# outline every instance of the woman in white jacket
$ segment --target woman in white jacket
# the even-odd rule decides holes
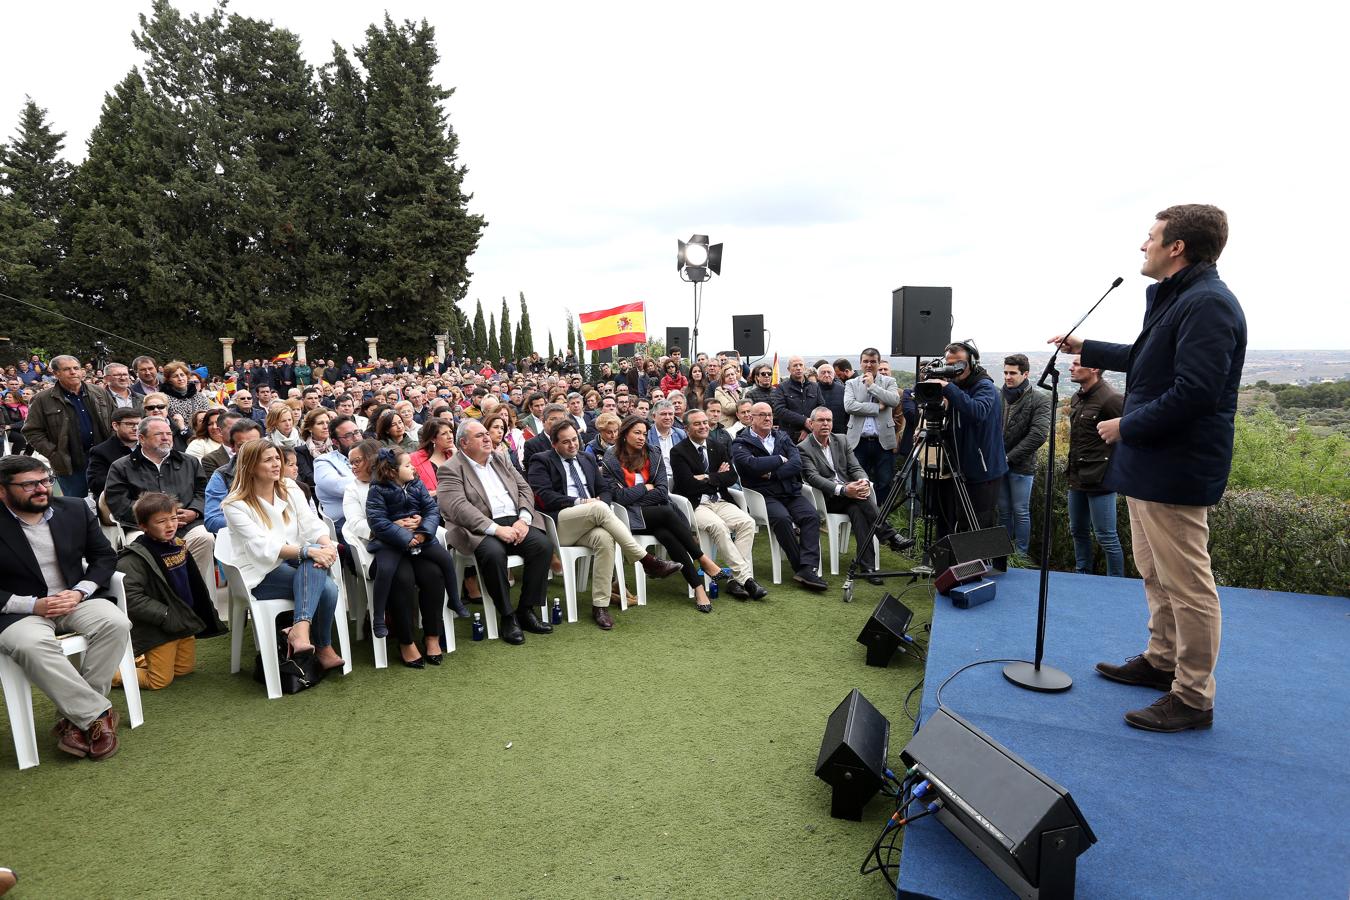
[[[233,487],[221,506],[232,539],[234,562],[250,591],[258,599],[291,599],[295,602],[294,623],[287,637],[292,654],[314,652],[322,667],[329,669],[346,665],[330,645],[338,591],[332,570],[339,557],[321,520],[317,517],[294,482],[283,477],[281,454],[269,440],[248,441],[238,452]]]

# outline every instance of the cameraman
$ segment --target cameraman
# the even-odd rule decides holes
[[[958,530],[976,530],[997,524],[996,511],[1001,483],[1007,467],[1003,437],[1002,404],[998,389],[990,375],[979,363],[979,350],[972,339],[947,345],[945,349],[945,367],[937,370],[944,372],[959,366],[962,371],[949,377],[930,377],[925,380],[941,384],[943,402],[948,411],[944,429],[945,445],[957,454],[953,464],[964,478],[976,519],[968,522],[951,478],[940,479],[936,493],[939,513],[937,526],[939,538]]]

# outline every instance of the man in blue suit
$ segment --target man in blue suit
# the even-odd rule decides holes
[[[1231,467],[1235,413],[1247,338],[1245,317],[1235,296],[1219,277],[1215,265],[1227,241],[1228,227],[1225,212],[1211,205],[1175,205],[1158,213],[1141,250],[1146,258],[1140,272],[1158,282],[1147,289],[1143,329],[1131,345],[1056,336],[1050,342],[1081,356],[1084,366],[1127,372],[1127,392],[1122,417],[1098,422],[1098,434],[1115,447],[1103,487],[1127,495],[1135,563],[1143,578],[1149,610],[1149,643],[1144,653],[1118,665],[1099,663],[1096,670],[1109,679],[1167,692],[1150,706],[1125,713],[1127,724],[1150,731],[1171,732],[1212,726],[1215,689],[1214,671],[1221,635],[1221,611],[1208,552],[1207,508],[1221,499]]]
[[[801,496],[803,467],[799,449],[786,432],[774,427],[772,407],[766,402],[756,402],[751,408],[751,425],[740,432],[732,443],[732,459],[744,487],[758,491],[763,495],[773,533],[794,570],[794,580],[811,590],[822,592],[828,589],[828,584],[815,572],[820,561],[819,537],[819,516],[812,501]],[[794,530],[794,523],[800,531],[800,538]]]

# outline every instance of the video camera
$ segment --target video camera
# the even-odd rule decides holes
[[[928,379],[951,379],[959,376],[967,370],[968,363],[964,360],[949,365],[942,357],[931,361],[923,367],[914,389],[914,394],[917,404],[929,407],[940,406],[943,386]]]

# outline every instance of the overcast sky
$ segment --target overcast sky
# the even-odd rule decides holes
[[[690,324],[693,290],[676,276],[676,241],[698,231],[725,245],[723,273],[706,287],[700,349],[730,346],[732,314],[764,313],[774,352],[839,353],[889,341],[891,289],[901,285],[950,285],[954,292],[955,337],[973,336],[984,348],[1031,350],[1078,318],[1118,274],[1126,280],[1081,333],[1131,342],[1143,314],[1140,244],[1156,211],[1174,203],[1211,202],[1228,211],[1232,238],[1218,268],[1247,311],[1251,348],[1346,348],[1350,341],[1343,259],[1350,197],[1345,124],[1349,75],[1346,6],[1328,3],[1018,4],[787,4],[457,4],[398,0],[386,6],[396,20],[425,18],[437,28],[440,83],[456,90],[448,105],[476,210],[491,222],[474,257],[467,311],[481,297],[486,313],[526,292],[538,347],[565,334],[564,307],[576,313],[639,300],[647,303],[649,331]],[[129,36],[149,1],[10,5],[0,63],[0,135],[12,136],[26,93],[48,110],[72,160],[81,160],[105,93],[140,59]],[[328,62],[334,40],[350,48],[383,13],[380,4],[238,0],[229,9],[295,31],[311,65]],[[179,9],[207,11],[209,2],[178,2]]]

